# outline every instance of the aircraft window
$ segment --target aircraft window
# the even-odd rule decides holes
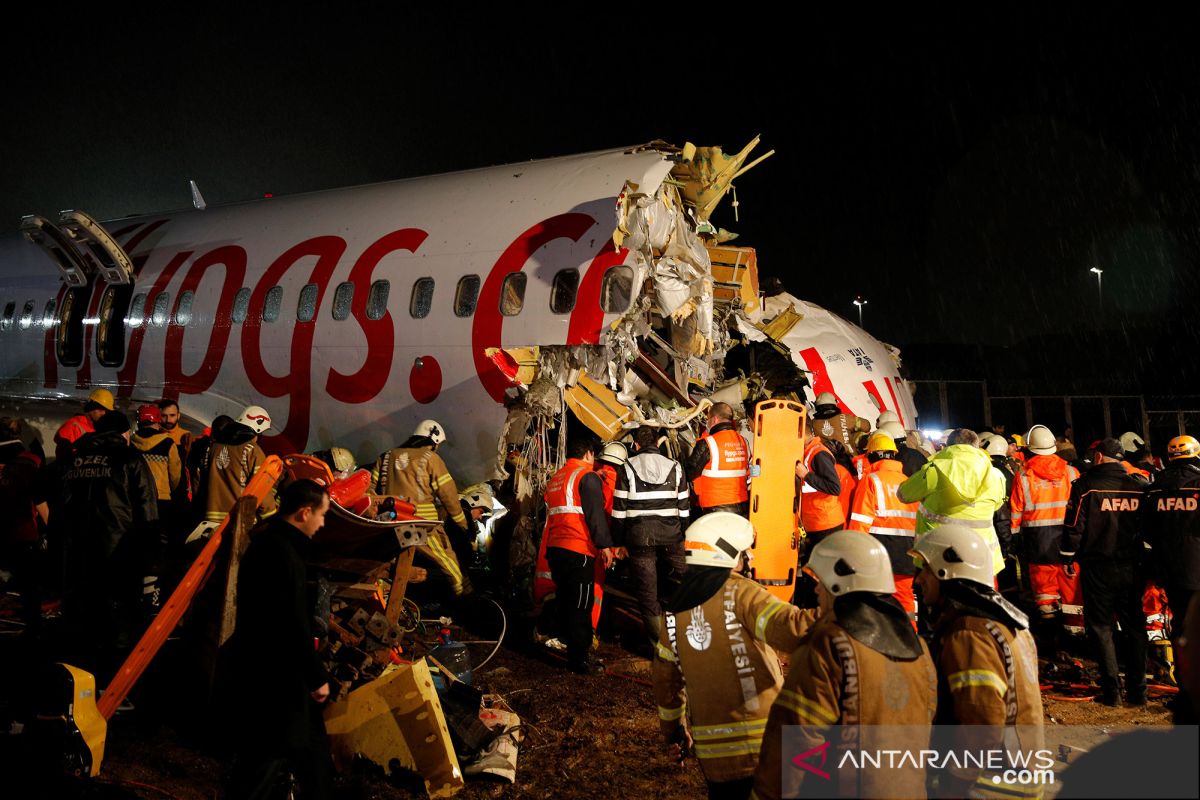
[[[33,300],[29,300],[24,306],[19,323],[20,329],[28,329],[32,324],[34,308],[35,304]]]
[[[145,310],[147,295],[142,293],[133,298],[127,323],[131,327],[140,327],[145,321]]]
[[[311,322],[314,318],[316,314],[318,298],[318,285],[309,283],[305,285],[301,290],[298,303],[297,312],[297,320],[301,322]]]
[[[157,327],[164,327],[167,323],[169,316],[170,294],[167,292],[161,292],[155,298],[151,318],[151,323]]]
[[[67,290],[59,309],[58,324],[55,336],[57,357],[64,366],[79,366],[82,362],[84,350],[83,343],[83,319],[87,301],[92,288],[87,287]]]
[[[235,295],[231,316],[233,322],[239,324],[243,323],[248,316],[249,302],[251,294],[251,289],[242,287]]]
[[[335,291],[332,308],[332,318],[337,321],[342,321],[348,318],[350,314],[355,285],[350,282],[345,282],[338,285]]]
[[[50,328],[54,323],[54,313],[56,309],[56,304],[54,299],[52,299],[47,302],[42,320],[43,327]]]
[[[269,323],[273,323],[277,321],[280,314],[283,291],[282,287],[274,286],[267,291],[262,314],[263,321]]]
[[[120,366],[124,360],[125,350],[125,319],[129,309],[133,285],[110,285],[103,294],[98,315],[96,349],[98,359],[102,365],[110,367]],[[181,307],[186,297],[190,309],[190,292],[185,292],[180,299]],[[181,311],[177,310],[177,318]]]
[[[432,300],[435,283],[433,278],[429,277],[418,278],[414,284],[410,301],[410,316],[420,319],[428,316],[432,307]]]
[[[3,317],[0,321],[0,329],[7,331],[11,329],[13,325],[13,317],[15,313],[15,302],[8,302],[5,307]]]
[[[575,269],[560,270],[556,275],[553,282],[550,303],[552,313],[559,314],[570,313],[574,308],[580,280],[579,272]]]
[[[192,309],[194,298],[194,292],[189,290],[182,293],[179,298],[176,308],[175,315],[175,324],[181,326],[186,326],[190,324],[192,320]]]
[[[479,275],[466,275],[459,280],[455,296],[454,311],[455,315],[461,317],[468,317],[472,315],[475,309],[481,283]]]
[[[371,320],[378,320],[383,318],[387,312],[387,304],[390,291],[390,282],[386,279],[376,281],[372,284],[368,297],[366,312],[367,318]]]
[[[500,311],[505,316],[514,316],[520,313],[523,307],[524,297],[527,284],[527,275],[523,272],[514,272],[507,276],[502,285],[500,304]]]
[[[604,278],[601,291],[601,302],[602,310],[607,313],[623,313],[628,310],[632,299],[633,289],[633,270],[627,266],[620,265],[610,268]]]

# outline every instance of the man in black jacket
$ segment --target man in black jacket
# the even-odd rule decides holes
[[[304,478],[290,483],[283,492],[279,513],[256,531],[239,565],[236,627],[232,643],[233,708],[236,755],[227,796],[232,799],[271,797],[283,770],[288,767],[306,789],[305,797],[326,797],[330,791],[329,757],[320,705],[329,697],[329,677],[319,656],[314,625],[314,609],[308,594],[305,559],[313,537],[323,525],[330,501],[324,487]]]
[[[157,493],[147,463],[129,443],[130,422],[121,412],[109,411],[95,423],[95,431],[77,439],[71,456],[61,460],[46,474],[50,524],[55,535],[61,537],[65,550],[63,616],[70,649],[76,653],[77,664],[95,674],[98,685],[106,684],[142,631],[145,620],[142,604],[144,576],[158,574],[158,563],[162,555],[158,529]]]
[[[689,516],[689,492],[682,466],[676,461],[661,454],[657,446],[658,429],[642,426],[635,433],[636,452],[617,473],[612,516],[616,543],[627,548],[629,565],[635,584],[634,592],[652,646],[658,641],[661,616],[660,596],[669,596],[680,581],[686,568],[683,540],[683,528]]]
[[[1144,498],[1145,484],[1129,475],[1122,464],[1124,452],[1118,439],[1106,438],[1096,450],[1096,465],[1072,484],[1060,550],[1065,562],[1079,561],[1084,604],[1085,625],[1097,648],[1101,675],[1102,703],[1119,707],[1118,667],[1113,628],[1114,616],[1122,629],[1126,667],[1125,697],[1132,706],[1146,703],[1146,640],[1142,607],[1142,594],[1144,583],[1142,522],[1139,511]]]

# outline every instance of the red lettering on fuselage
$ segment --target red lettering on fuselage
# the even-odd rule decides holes
[[[147,311],[156,296],[165,290],[178,270],[192,256],[192,251],[183,251],[176,254],[164,267],[157,277],[150,291],[146,293],[145,306],[141,311],[142,324],[132,329],[129,334],[125,363],[117,374],[119,397],[130,397],[137,380],[138,366],[143,342],[150,319]]]
[[[604,314],[600,295],[604,278],[610,268],[623,264],[628,252],[626,248],[616,249],[610,238],[593,260],[582,280],[577,295],[576,305],[570,319],[567,341],[567,345],[584,344],[594,344],[599,342]]]
[[[191,376],[183,372],[182,353],[186,326],[171,324],[166,332],[164,371],[164,396],[177,400],[180,393],[199,394],[211,388],[219,373],[231,331],[231,311],[236,293],[243,285],[246,273],[247,257],[245,250],[238,245],[227,245],[208,252],[196,260],[188,271],[178,293],[181,299],[186,292],[194,292],[209,269],[217,265],[224,266],[224,280],[209,335],[209,342],[201,364]]]

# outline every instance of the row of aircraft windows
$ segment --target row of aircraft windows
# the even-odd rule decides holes
[[[627,266],[616,266],[606,273],[601,289],[600,306],[605,313],[623,313],[628,309],[632,294],[633,271]],[[171,317],[169,292],[159,292],[147,306],[148,294],[137,294],[129,305],[128,325],[136,327],[146,324],[163,328]],[[550,308],[554,314],[567,314],[574,310],[580,282],[579,270],[567,269],[556,273],[551,289]],[[516,316],[522,311],[527,284],[526,272],[513,272],[505,278],[501,287],[498,310],[505,316]],[[454,315],[465,318],[472,316],[476,309],[481,287],[480,275],[465,275],[458,281],[452,305]],[[415,280],[410,297],[409,314],[413,319],[423,319],[431,313],[435,282],[431,276]],[[389,280],[377,280],[370,286],[365,306],[366,317],[371,320],[381,319],[387,311],[390,288]],[[350,317],[356,286],[347,281],[335,287],[330,314],[335,321],[343,321]],[[20,317],[16,321],[16,302],[8,302],[0,316],[0,331],[10,330],[16,322],[22,329],[32,327],[36,301],[30,300],[24,304]],[[307,284],[301,289],[298,300],[296,317],[299,322],[311,322],[316,317],[319,288],[316,284]],[[275,285],[265,292],[260,319],[267,324],[278,321],[282,312],[283,288]],[[194,291],[188,290],[180,293],[173,315],[175,325],[188,326],[193,320]],[[241,325],[248,318],[251,293],[250,288],[240,288],[235,295],[231,312],[232,321]],[[50,299],[43,310],[42,323],[47,328],[55,323],[55,301]],[[110,298],[103,306],[100,316],[114,305]]]

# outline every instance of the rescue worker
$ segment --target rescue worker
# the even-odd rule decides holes
[[[51,526],[65,545],[63,614],[69,643],[79,648],[74,663],[95,674],[98,684],[104,684],[114,675],[125,652],[132,647],[143,628],[143,597],[146,588],[155,589],[144,577],[157,574],[161,556],[155,486],[149,469],[140,454],[129,446],[130,425],[125,415],[111,410],[97,421],[94,430],[74,442],[73,455],[56,463],[54,470],[54,494],[49,500]]]
[[[73,445],[83,436],[94,431],[96,422],[107,413],[114,410],[114,399],[110,390],[98,387],[92,391],[84,405],[82,414],[70,418],[55,432],[56,458],[67,459],[71,454]]]
[[[915,734],[923,747],[928,740],[937,700],[937,676],[930,653],[909,622],[907,614],[893,596],[894,582],[887,552],[877,540],[852,531],[834,532],[814,548],[806,569],[817,579],[821,616],[790,658],[790,667],[782,689],[770,712],[751,797],[768,799],[812,795],[852,797],[925,797],[925,770],[920,767],[887,771],[840,769],[842,735],[832,734],[828,728],[839,724],[859,738],[854,744],[866,750],[910,743]],[[789,731],[789,755],[819,747],[837,737],[825,763],[831,780],[811,787],[804,769],[788,766],[788,780],[784,783],[784,726],[801,726]],[[888,731],[884,726],[905,726],[910,742],[884,741]],[[913,729],[925,730],[923,737]]]
[[[836,441],[841,443],[851,457],[857,453],[855,442],[857,435],[870,432],[870,426],[867,420],[842,411],[834,394],[830,392],[822,392],[815,398],[815,409],[810,425],[818,435],[828,442]]]
[[[919,502],[916,532],[916,540],[935,527],[943,524],[956,523],[971,528],[982,538],[993,554],[993,571],[997,574],[1003,569],[1004,559],[994,528],[994,516],[1004,501],[1004,478],[992,465],[989,456],[977,447],[978,436],[968,429],[955,429],[947,438],[947,446],[933,456],[898,488],[897,496],[900,501],[908,503]]]
[[[38,473],[43,460],[29,449],[20,438],[20,419],[1,418],[0,423],[0,570],[10,572],[9,584],[20,594],[22,606],[21,619],[25,626],[24,634],[31,638],[41,630],[41,568],[45,541],[41,526],[46,520],[44,514],[46,507],[39,496]]]
[[[605,513],[602,481],[594,471],[594,444],[587,438],[577,438],[568,442],[566,462],[546,485],[547,520],[545,534],[547,559],[556,591],[560,639],[566,644],[569,670],[579,674],[597,674],[603,671],[603,665],[589,657],[594,632],[591,619],[595,562],[601,559],[606,569],[614,559],[614,547]]]
[[[997,577],[997,588],[1004,594],[1020,595],[1021,587],[1021,571],[1017,556],[1014,551],[1011,521],[1011,499],[1013,484],[1020,469],[1020,464],[1009,456],[1010,443],[1003,435],[993,433],[980,444],[990,457],[993,467],[1001,473],[1005,482],[1003,501],[993,516],[993,525],[1005,562],[1005,567]]]
[[[602,479],[604,486],[606,512],[611,518],[617,481],[618,472],[629,459],[628,448],[620,442],[611,442],[604,445],[596,461],[595,471]]]
[[[658,429],[642,425],[634,434],[635,453],[618,472],[612,512],[613,540],[627,551],[627,563],[633,582],[633,593],[651,644],[658,641],[661,615],[660,596],[668,596],[679,583],[686,568],[683,543],[683,531],[689,516],[689,492],[682,466],[676,461],[661,454],[657,445]]]
[[[195,504],[205,520],[218,522],[224,520],[253,476],[266,461],[266,455],[258,443],[258,436],[270,428],[271,420],[266,410],[259,406],[252,405],[245,408],[236,420],[223,415],[214,419],[211,437],[205,440],[205,445],[193,451],[198,460],[198,484]],[[269,493],[259,506],[260,519],[275,513],[275,497]]]
[[[132,446],[141,453],[149,468],[155,484],[162,541],[169,571],[177,571],[183,563],[183,543],[189,531],[186,523],[187,499],[186,475],[179,449],[174,440],[160,427],[161,413],[158,405],[141,405],[137,412],[137,428],[130,438]],[[167,583],[173,585],[173,579]],[[151,604],[157,608],[157,602]]]
[[[1014,537],[1019,536],[1029,573],[1031,586],[1039,616],[1038,635],[1051,653],[1057,652],[1063,644],[1060,633],[1079,637],[1084,633],[1083,608],[1077,563],[1062,554],[1069,550],[1060,548],[1068,502],[1071,496],[1071,485],[1079,476],[1079,472],[1056,455],[1056,442],[1053,433],[1046,426],[1034,425],[1027,435],[1028,448],[1031,453],[1020,476],[1014,481],[1011,498],[1011,530]]]
[[[803,546],[798,555],[798,569],[805,563],[813,547],[829,534],[845,526],[846,516],[841,497],[843,481],[835,457],[820,437],[806,424],[804,431],[804,448],[795,468],[796,475],[800,485],[800,501],[797,520],[804,533]],[[815,583],[807,572],[799,572],[795,585],[793,603],[806,608],[816,607],[817,599]]]
[[[745,575],[746,550],[754,544],[754,529],[747,519],[725,511],[701,516],[686,532],[687,573],[677,591],[663,602],[664,612],[653,663],[654,692],[661,728],[671,757],[680,764],[690,749],[695,752],[711,798],[747,798],[752,786],[768,715],[784,681],[777,651],[792,653],[816,618],[816,613],[783,602]]]
[[[448,578],[455,595],[462,595],[471,592],[469,579],[461,565],[469,559],[468,525],[454,479],[437,450],[447,439],[444,427],[435,420],[423,420],[404,443],[379,456],[371,472],[373,490],[376,495],[398,497],[412,503],[417,516],[423,519],[449,521],[454,527],[444,527],[444,536],[428,537],[426,543],[418,547],[418,554],[431,559]]]
[[[1185,630],[1189,601],[1200,589],[1200,502],[1196,499],[1200,492],[1200,441],[1190,435],[1174,437],[1167,446],[1168,464],[1147,490],[1143,513],[1146,539],[1153,549],[1153,561],[1162,580],[1173,617],[1172,638],[1175,651],[1180,652],[1179,632]],[[1187,698],[1180,698],[1178,705],[1183,708],[1189,708]],[[1200,675],[1200,663],[1195,666]]]
[[[908,434],[898,422],[891,421],[883,423],[879,426],[879,431],[887,434],[892,437],[898,447],[898,459],[901,463],[904,474],[910,478],[926,464],[928,457],[919,450],[908,445]]]
[[[1080,562],[1085,624],[1098,652],[1097,662],[1101,673],[1101,703],[1119,707],[1121,700],[1113,623],[1115,617],[1125,640],[1123,653],[1126,666],[1125,699],[1130,705],[1144,705],[1146,701],[1146,641],[1142,611],[1142,595],[1144,587],[1142,522],[1139,511],[1145,490],[1144,483],[1127,474],[1122,464],[1124,452],[1118,439],[1106,438],[1096,452],[1097,464],[1071,486],[1066,518],[1067,526],[1060,545],[1064,560]]]
[[[734,427],[732,406],[723,402],[717,402],[709,410],[707,431],[699,439],[685,463],[686,475],[692,481],[701,515],[716,510],[729,511],[749,516],[749,497],[747,485],[749,457],[746,442]]]
[[[1147,483],[1153,479],[1154,475],[1159,471],[1158,466],[1154,464],[1152,455],[1143,438],[1136,433],[1128,430],[1118,438],[1124,452],[1123,460],[1129,473],[1143,477]]]
[[[908,554],[913,545],[917,513],[917,503],[902,503],[896,496],[897,488],[905,481],[894,440],[888,434],[874,433],[868,441],[866,448],[872,469],[859,484],[855,494],[847,529],[872,534],[888,553],[895,582],[894,596],[915,623],[917,611],[913,587],[914,565]]]
[[[162,399],[157,405],[161,414],[160,428],[168,434],[178,447],[181,455],[186,463],[192,442],[192,434],[183,427],[180,421],[181,417],[179,405],[176,401],[169,399]]]
[[[913,560],[922,564],[916,579],[933,616],[933,654],[939,672],[938,721],[954,739],[936,743],[960,752],[1001,750],[1013,746],[1024,752],[1041,750],[1044,743],[1044,715],[1038,679],[1037,653],[1026,615],[992,589],[991,553],[972,529],[949,524],[930,531],[912,551]],[[1018,786],[999,786],[1002,772],[966,764],[946,767],[938,777],[938,797],[1041,797],[1041,786],[1023,793]],[[1020,769],[1009,762],[1005,768]]]

